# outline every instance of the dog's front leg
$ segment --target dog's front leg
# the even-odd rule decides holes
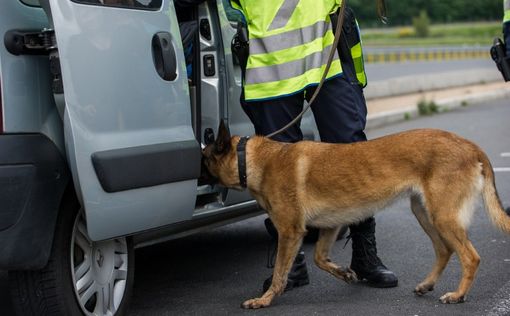
[[[348,283],[357,282],[357,277],[354,271],[349,268],[343,268],[337,265],[329,259],[329,254],[332,246],[334,242],[337,238],[338,233],[341,227],[329,229],[320,229],[319,238],[316,244],[314,259],[315,262],[318,267],[330,273],[336,277]]]
[[[304,233],[302,234],[297,232],[285,233],[279,233],[277,254],[273,276],[272,283],[268,290],[260,298],[256,298],[245,301],[242,305],[243,308],[251,309],[255,309],[269,306],[276,295],[282,294],[286,285],[288,273],[289,273],[293,262],[296,256],[303,239]]]

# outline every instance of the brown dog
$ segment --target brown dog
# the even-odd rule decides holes
[[[257,135],[247,141],[245,150],[238,148],[240,137],[231,137],[225,126],[221,123],[216,141],[204,149],[204,162],[211,174],[219,179],[220,183],[230,188],[243,189],[242,184],[246,178],[247,187],[258,202],[268,213],[276,228],[279,236],[276,262],[271,286],[262,297],[248,300],[241,305],[245,308],[257,308],[269,306],[275,296],[281,294],[284,290],[288,273],[306,232],[306,225],[320,228],[314,259],[318,267],[347,282],[356,281],[356,275],[352,270],[338,266],[329,259],[329,252],[341,226],[353,224],[374,215],[377,211],[400,197],[409,196],[413,213],[432,241],[436,255],[436,262],[431,272],[414,290],[416,294],[422,295],[431,290],[454,252],[458,255],[462,268],[462,279],[456,291],[444,294],[440,299],[443,303],[454,303],[463,302],[476,274],[480,257],[469,240],[466,231],[470,223],[477,198],[482,195],[487,212],[494,225],[510,234],[510,218],[505,214],[495,188],[493,170],[486,154],[475,144],[449,132],[427,129],[409,131],[368,141],[349,144],[332,144],[304,141],[293,144],[277,142]],[[247,176],[243,178],[243,168],[245,162]]]

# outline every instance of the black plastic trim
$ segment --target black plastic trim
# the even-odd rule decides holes
[[[110,193],[145,187],[158,185],[186,180],[197,179],[200,175],[201,150],[199,144],[196,140],[149,145],[111,150],[93,153],[91,158],[97,176],[101,185],[105,191]]]
[[[0,140],[0,217],[5,222],[0,228],[0,269],[13,270],[39,269],[45,266],[49,258],[56,222],[61,201],[65,190],[70,180],[70,174],[65,160],[54,143],[42,134],[1,134]]]
[[[171,33],[165,32],[158,32],[153,36],[151,45],[154,65],[158,74],[163,80],[168,81],[174,81],[177,77],[177,59],[174,46],[173,46]]]

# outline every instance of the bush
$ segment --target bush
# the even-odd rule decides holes
[[[433,101],[427,101],[424,99],[423,99],[419,101],[418,106],[418,111],[420,115],[431,115],[437,113],[439,113],[439,106]]]
[[[429,36],[430,32],[430,20],[428,15],[426,11],[422,9],[419,16],[413,18],[413,28],[414,26],[416,36],[419,37],[424,38]]]

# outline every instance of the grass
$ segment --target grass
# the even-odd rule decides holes
[[[459,46],[463,45],[476,46],[487,46],[491,45],[494,37],[501,37],[502,29],[501,22],[474,22],[472,23],[438,24],[430,26],[430,35],[425,38],[419,38],[415,36],[414,30],[411,26],[405,27],[394,27],[371,29],[362,29],[363,45],[372,47],[383,46]]]
[[[423,99],[419,101],[417,105],[419,114],[423,116],[439,113],[439,108],[437,104],[433,101],[428,101]]]

